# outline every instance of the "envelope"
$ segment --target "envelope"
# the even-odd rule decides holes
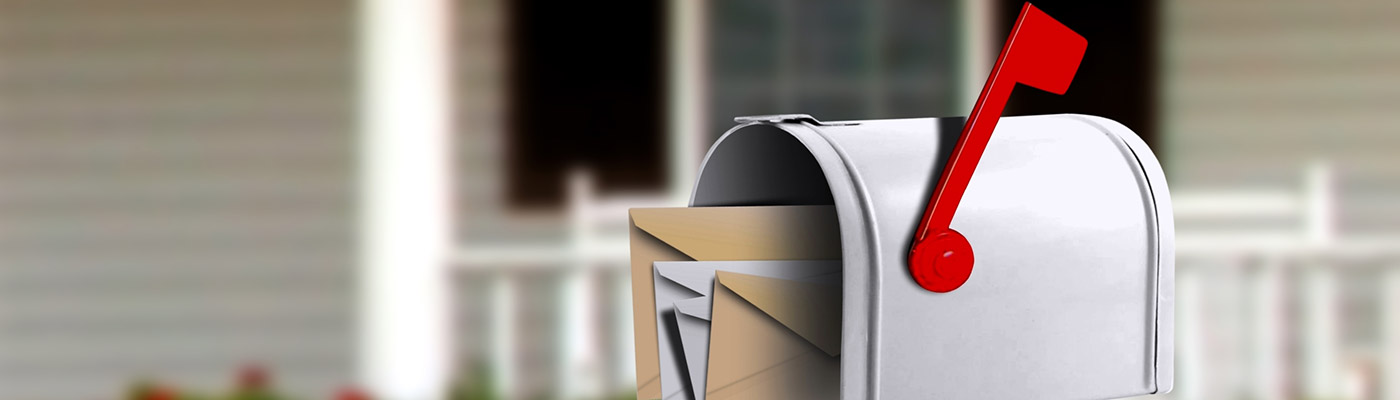
[[[717,270],[803,282],[817,282],[840,285],[841,262],[829,260],[786,260],[775,261],[656,262],[654,281],[659,350],[663,399],[703,398],[706,360],[709,338],[709,302]],[[694,303],[687,319],[674,304],[691,299],[699,299],[704,303]],[[681,331],[683,323],[689,331],[683,335]],[[699,317],[703,322],[692,320]]]
[[[714,290],[711,323],[710,347],[705,394],[706,400],[755,399],[840,399],[841,285],[793,281],[718,271]]]
[[[673,303],[676,309],[676,328],[679,334],[689,375],[688,385],[692,391],[692,400],[703,400],[708,364],[712,306],[712,296],[707,296],[678,301]]]
[[[764,206],[760,207],[715,207],[630,209],[630,224],[631,268],[638,399],[662,399],[654,283],[653,263],[659,261],[807,260],[839,260],[841,256],[839,230],[834,206]]]

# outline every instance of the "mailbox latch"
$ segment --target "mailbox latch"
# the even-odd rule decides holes
[[[806,123],[818,126],[837,126],[858,125],[858,122],[823,122],[807,114],[775,114],[771,115],[759,115],[734,117],[735,123]]]

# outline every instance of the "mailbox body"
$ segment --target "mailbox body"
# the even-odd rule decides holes
[[[908,273],[906,258],[915,228],[965,119],[961,118],[884,120],[822,123],[809,119],[756,119],[733,128],[714,144],[702,165],[691,200],[691,206],[835,204],[841,229],[843,272],[841,399],[987,398],[1110,398],[1168,392],[1173,381],[1173,227],[1166,181],[1153,152],[1129,129],[1108,119],[1081,115],[1003,117],[996,129],[950,226],[968,237],[976,255],[975,268],[965,286],[946,294],[921,289]]]

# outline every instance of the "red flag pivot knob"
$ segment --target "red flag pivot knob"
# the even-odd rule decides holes
[[[967,239],[957,231],[949,229],[938,233],[921,241],[913,246],[909,259],[911,272],[917,283],[926,290],[942,293],[951,291],[963,285],[969,279],[974,263],[974,253]]]

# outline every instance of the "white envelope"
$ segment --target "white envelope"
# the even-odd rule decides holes
[[[703,398],[709,338],[708,321],[709,310],[708,299],[712,293],[716,270],[757,276],[806,282],[836,283],[840,281],[841,263],[837,261],[785,260],[781,261],[707,261],[685,262],[655,262],[653,271],[661,379],[662,399]],[[699,298],[704,303],[688,303],[687,313],[678,312],[675,303]],[[691,335],[688,345],[682,327]]]
[[[679,333],[689,377],[689,385],[693,392],[693,400],[703,400],[705,396],[705,388],[707,376],[711,321],[712,307],[712,297],[708,295],[704,297],[699,297],[675,302],[677,329]]]

